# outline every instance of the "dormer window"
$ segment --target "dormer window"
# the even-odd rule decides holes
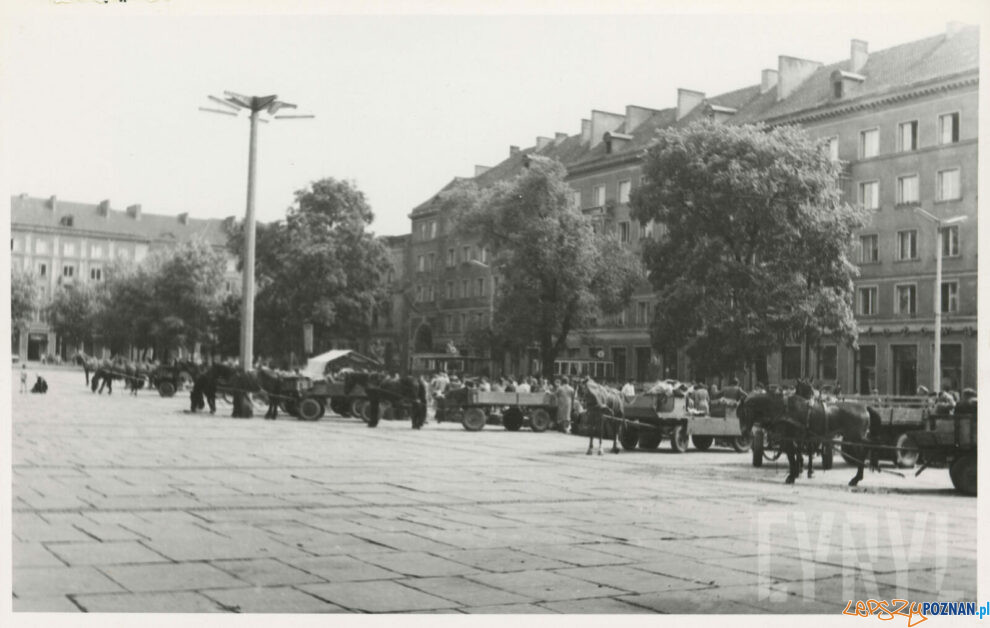
[[[865,81],[865,76],[852,72],[837,70],[832,73],[831,78],[834,99],[840,99],[846,96],[851,95],[856,88]]]
[[[74,223],[74,217],[71,215],[64,215],[60,220],[60,225],[68,227],[73,227]]]

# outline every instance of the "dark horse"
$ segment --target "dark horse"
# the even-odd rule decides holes
[[[617,422],[609,420],[609,416],[620,419],[624,418],[624,401],[620,391],[606,386],[600,385],[589,378],[579,382],[577,389],[577,395],[587,411],[590,423],[588,455],[592,454],[595,435],[597,431],[599,441],[598,454],[602,456],[602,439],[611,436],[613,443],[611,453],[618,454],[620,450],[617,443],[619,428]]]
[[[801,472],[803,452],[808,454],[808,479],[813,475],[812,462],[815,451],[821,446],[832,447],[832,442],[838,434],[842,437],[843,453],[858,462],[856,474],[848,485],[855,486],[864,478],[865,459],[869,457],[872,471],[878,469],[876,453],[870,442],[870,431],[879,429],[880,415],[861,404],[849,402],[826,403],[816,398],[811,385],[802,380],[798,380],[795,393],[787,396],[776,393],[756,393],[743,400],[736,411],[744,434],[758,423],[766,430],[773,433],[788,457],[789,471],[784,483],[792,484]]]
[[[391,403],[393,407],[410,406],[412,429],[420,429],[425,422],[427,410],[427,390],[425,384],[415,376],[387,377],[381,373],[368,373],[350,372],[345,375],[345,394],[349,395],[358,385],[363,388],[370,402],[370,416],[367,427],[376,428],[380,418],[380,404],[384,401]]]
[[[116,358],[112,361],[105,359],[98,364],[90,379],[90,385],[92,392],[97,392],[101,395],[105,386],[108,390],[108,395],[112,395],[112,385],[115,380],[126,380],[126,374],[125,370],[126,366],[120,358]]]
[[[232,366],[220,363],[215,363],[200,370],[194,375],[192,392],[190,393],[191,403],[190,411],[194,413],[205,408],[208,403],[211,415],[216,413],[216,396],[219,387],[232,388],[239,388],[244,387],[248,390],[255,390],[257,386],[250,377]]]

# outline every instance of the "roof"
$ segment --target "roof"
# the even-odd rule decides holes
[[[138,220],[124,211],[109,209],[106,216],[100,214],[98,205],[59,200],[55,201],[53,210],[51,200],[20,195],[11,197],[11,226],[56,229],[63,232],[70,231],[97,237],[134,239],[152,242],[180,242],[203,240],[215,246],[225,246],[227,241],[224,220],[190,218],[184,223],[176,216],[153,214],[141,212]],[[72,216],[72,226],[66,226],[61,222],[65,216]]]
[[[363,355],[351,350],[332,350],[323,354],[309,358],[305,368],[303,374],[313,379],[322,379],[325,374],[325,370],[328,365],[334,363],[338,363],[342,366],[353,366],[381,368],[383,366],[381,362]]]

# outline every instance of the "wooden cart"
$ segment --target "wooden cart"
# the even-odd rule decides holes
[[[464,388],[449,392],[445,398],[438,400],[436,418],[437,422],[460,422],[467,431],[479,431],[489,424],[501,424],[506,430],[517,431],[527,424],[533,432],[542,432],[556,425],[556,401],[551,393],[537,392],[526,393],[510,392],[481,391],[471,388]]]
[[[697,450],[706,451],[715,443],[733,448],[737,452],[746,452],[752,447],[752,435],[742,433],[734,404],[716,401],[711,403],[709,413],[701,416],[686,410],[686,398],[645,393],[625,404],[625,420],[619,432],[619,439],[624,449],[656,449],[664,439],[668,439],[672,450],[681,453],[687,451],[689,440]]]

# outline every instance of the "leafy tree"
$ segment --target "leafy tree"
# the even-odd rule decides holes
[[[286,220],[256,227],[256,266],[255,341],[259,351],[268,355],[283,355],[293,349],[302,354],[302,325],[308,322],[314,325],[314,344],[316,348],[328,346],[333,338],[367,338],[371,329],[372,314],[387,298],[384,281],[389,265],[385,245],[368,230],[374,216],[362,192],[350,182],[327,178],[313,183],[309,188],[297,191],[295,204],[288,209]],[[230,248],[239,256],[243,249],[243,224],[231,233]]]
[[[840,165],[831,161],[825,148],[796,127],[733,126],[705,122],[663,131],[646,153],[643,167],[644,183],[631,197],[635,217],[643,223],[653,221],[661,226],[658,237],[644,248],[644,259],[659,300],[651,337],[656,347],[685,346],[700,373],[729,373],[756,362],[759,378],[766,382],[765,356],[791,338],[811,344],[826,335],[855,343],[856,327],[851,305],[856,268],[847,256],[854,230],[863,225],[863,212],[840,202]]]
[[[544,376],[552,376],[555,359],[566,346],[567,339],[573,331],[591,325],[602,315],[615,313],[627,307],[640,273],[640,263],[613,236],[595,233],[589,219],[571,206],[564,168],[559,162],[541,157],[530,157],[526,168],[517,176],[481,191],[462,186],[450,191],[442,201],[461,206],[458,229],[464,235],[475,238],[493,252],[495,274],[501,278],[495,304],[494,331],[504,345],[519,349],[535,344],[539,346]]]
[[[24,329],[30,320],[34,311],[38,307],[39,291],[35,276],[29,271],[19,268],[15,268],[12,264],[11,269],[11,321],[13,329]]]
[[[154,277],[145,264],[139,265],[119,260],[106,267],[104,274],[104,281],[96,286],[95,293],[94,334],[115,354],[125,353],[131,346],[144,347],[153,346],[150,328],[157,315],[154,305]]]
[[[191,346],[198,342],[211,344],[214,339],[212,325],[221,303],[225,266],[225,256],[204,242],[188,242],[175,247],[163,250],[148,260],[148,268],[153,274],[153,296],[152,307],[155,314],[148,329],[151,341],[157,347]]]
[[[80,282],[74,282],[57,290],[51,302],[48,306],[49,319],[51,328],[62,337],[66,344],[73,347],[92,339],[92,334],[99,301],[95,290],[92,285]]]

